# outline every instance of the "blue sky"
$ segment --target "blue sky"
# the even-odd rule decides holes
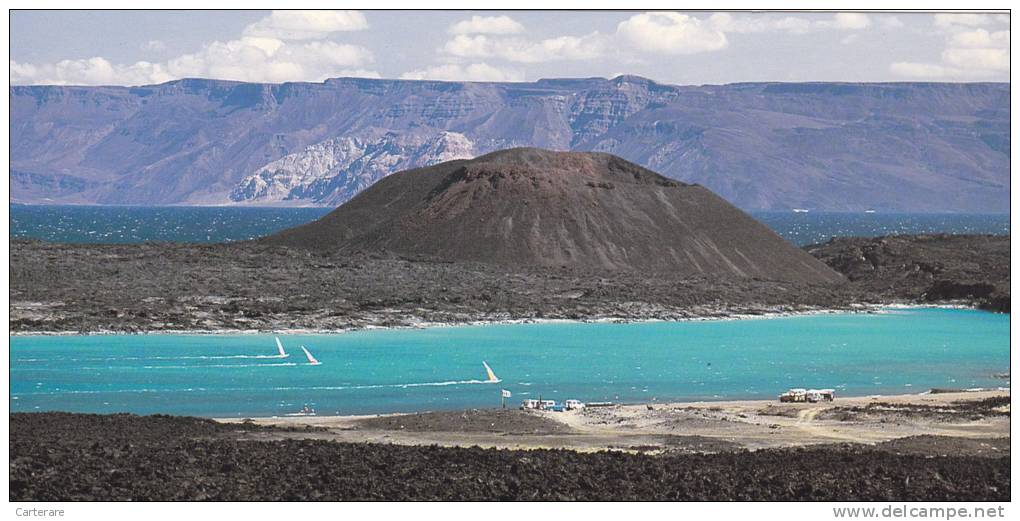
[[[531,81],[546,77],[580,77],[634,74],[673,84],[699,84],[750,81],[1009,81],[1009,18],[1006,14],[666,12],[273,11],[16,11],[11,14],[11,83],[16,84],[87,84],[136,85],[158,83],[187,76],[265,82],[314,81],[341,76],[483,81]]]

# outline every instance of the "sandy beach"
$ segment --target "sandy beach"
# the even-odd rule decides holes
[[[605,450],[650,453],[685,452],[716,452],[734,450],[794,447],[843,442],[874,444],[907,437],[932,436],[953,438],[970,450],[981,451],[987,440],[1010,437],[1009,390],[980,391],[837,398],[832,402],[812,403],[780,403],[774,400],[657,403],[590,408],[564,412],[526,411],[515,409],[498,409],[363,416],[312,416],[217,420],[225,423],[250,422],[264,426],[311,427],[315,429],[256,432],[252,436],[270,438],[305,438],[352,442],[516,449],[561,448],[585,452]]]

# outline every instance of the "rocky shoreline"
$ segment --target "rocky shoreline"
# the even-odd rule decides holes
[[[809,246],[805,248],[811,254],[845,276],[858,289],[877,298],[908,298],[920,302],[940,302],[959,301],[981,309],[1008,313],[1010,309],[1010,236],[990,235],[959,235],[935,234],[931,235],[908,235],[868,238],[850,237],[834,238],[825,244]]]
[[[838,239],[805,249],[848,277],[842,284],[795,284],[755,279],[722,282],[705,279],[672,277],[668,274],[527,268],[513,269],[480,263],[454,263],[378,253],[339,254],[249,243],[210,245],[151,243],[132,245],[61,244],[19,240],[11,241],[11,333],[74,333],[222,332],[299,330],[336,332],[364,328],[554,320],[621,321],[710,319],[813,312],[865,310],[888,304],[964,305],[1009,312],[1009,236],[908,236],[874,239]]]
[[[537,319],[475,318],[465,317],[463,321],[445,322],[423,322],[411,317],[399,323],[382,326],[371,324],[340,329],[320,329],[304,328],[282,329],[165,329],[124,331],[118,330],[68,331],[12,331],[9,336],[73,336],[130,335],[248,335],[271,334],[302,335],[329,335],[371,330],[392,329],[422,329],[525,324],[564,323],[592,324],[601,323],[625,324],[659,322],[694,322],[724,320],[766,319],[816,315],[850,313],[881,313],[890,308],[903,309],[941,308],[946,309],[975,309],[975,306],[963,302],[956,304],[936,304],[906,303],[898,301],[878,304],[857,304],[842,308],[798,308],[786,307],[779,309],[757,309],[741,312],[734,312],[724,309],[706,311],[702,314],[683,313],[674,318],[635,318],[612,316],[599,316],[574,319],[561,318],[549,319]]]

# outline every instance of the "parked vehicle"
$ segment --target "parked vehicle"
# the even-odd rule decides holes
[[[809,389],[806,394],[806,400],[813,403],[823,401],[833,401],[835,393],[834,389]]]
[[[545,400],[527,399],[522,401],[521,405],[521,409],[536,409],[540,410],[560,412],[568,410],[572,410],[581,409],[586,407],[585,403],[575,399],[567,400],[562,403],[551,400]]]
[[[802,388],[793,388],[784,393],[779,396],[779,402],[807,402],[807,390]]]
[[[586,406],[584,403],[578,400],[574,399],[567,399],[564,404],[567,410],[573,410],[582,409]]]
[[[834,401],[835,391],[832,389],[813,389],[793,388],[778,396],[780,402],[791,402],[795,403],[806,402],[814,403],[822,401]]]

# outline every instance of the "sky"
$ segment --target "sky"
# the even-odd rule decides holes
[[[691,85],[759,81],[1009,81],[1009,15],[992,13],[940,14],[929,13],[677,12],[318,11],[15,11],[11,12],[10,82],[14,84],[140,85],[197,77],[259,82],[313,81],[345,76],[466,81],[528,81],[557,77],[612,77],[628,73],[671,84]]]

